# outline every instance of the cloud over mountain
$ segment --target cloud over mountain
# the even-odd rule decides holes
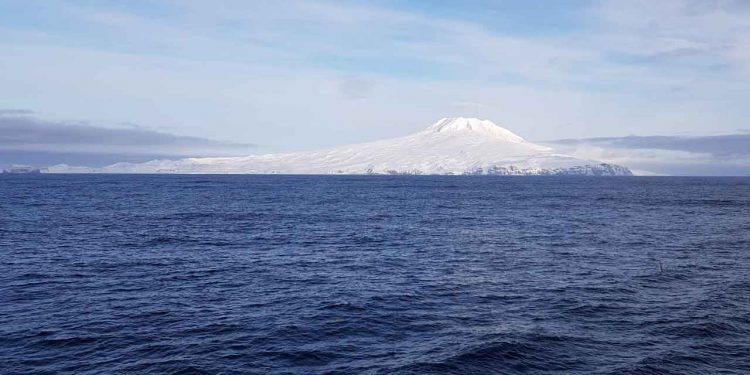
[[[750,175],[750,134],[728,134],[726,135],[681,137],[675,136],[643,136],[607,137],[580,139],[567,139],[548,142],[551,146],[579,157],[589,157],[627,165],[637,170],[647,171],[659,174],[680,175]]]

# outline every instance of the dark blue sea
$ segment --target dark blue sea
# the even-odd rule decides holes
[[[1,175],[0,180],[0,374],[750,374],[750,178],[585,177],[262,176],[80,175]]]

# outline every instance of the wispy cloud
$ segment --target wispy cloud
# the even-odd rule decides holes
[[[750,134],[733,134],[725,135],[696,137],[650,136],[608,137],[575,140],[560,140],[555,142],[559,144],[574,145],[584,144],[612,148],[639,149],[655,149],[681,151],[697,153],[707,153],[719,157],[724,156],[728,157],[735,156],[750,156]]]
[[[622,53],[656,58],[661,60],[670,59],[686,64],[725,64],[731,67],[747,71],[750,62],[742,56],[749,46],[747,37],[750,30],[750,7],[745,0],[667,0],[655,2],[642,0],[610,0],[598,3],[591,13],[599,23],[603,32],[603,39],[620,42],[610,44],[607,50]]]
[[[26,116],[33,115],[34,111],[29,110],[25,109],[0,109],[0,117],[5,116]]]

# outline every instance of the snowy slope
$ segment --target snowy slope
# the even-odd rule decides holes
[[[336,174],[490,174],[513,175],[564,174],[587,175],[631,175],[627,168],[555,153],[549,148],[525,141],[522,137],[489,121],[472,118],[444,118],[420,132],[402,137],[317,151],[215,158],[190,158],[178,160],[156,160],[144,163],[119,163],[97,169],[74,167],[63,165],[50,167],[50,172],[70,173],[75,172],[129,173],[237,173]]]

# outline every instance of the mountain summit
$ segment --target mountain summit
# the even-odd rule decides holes
[[[159,173],[225,173],[248,174],[415,174],[448,175],[462,174],[487,175],[632,175],[628,168],[592,160],[584,160],[553,152],[550,148],[529,142],[512,132],[489,121],[472,118],[455,117],[443,119],[417,133],[401,137],[317,151],[215,158],[190,158],[178,160],[156,160],[144,163],[119,163],[97,169],[73,167],[62,165],[50,167],[50,172]]]
[[[455,118],[444,118],[429,127],[424,131],[430,132],[443,133],[458,133],[468,131],[480,133],[492,137],[515,143],[522,143],[526,141],[523,138],[508,130],[499,126],[488,120],[484,120],[473,118],[453,117]]]

